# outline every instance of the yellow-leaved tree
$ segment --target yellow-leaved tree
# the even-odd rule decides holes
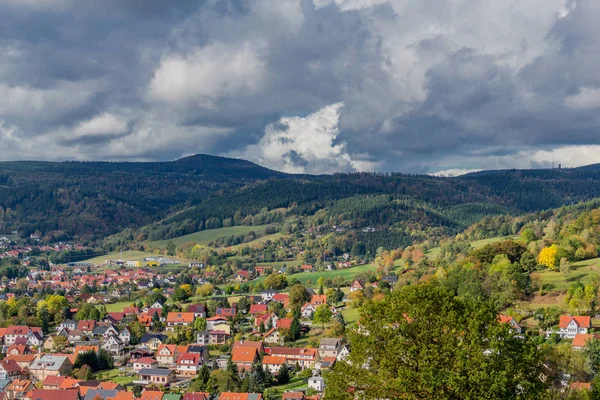
[[[558,267],[557,257],[558,249],[557,245],[554,244],[550,246],[542,249],[538,257],[538,263],[547,267],[552,270],[556,270]]]

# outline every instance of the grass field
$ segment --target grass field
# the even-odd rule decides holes
[[[128,307],[132,305],[133,301],[126,301],[124,302],[119,302],[111,304],[106,304],[106,308],[107,312],[122,312],[125,307]]]
[[[358,321],[360,315],[359,314],[359,309],[347,307],[348,308],[343,309],[342,311],[342,315],[343,315],[346,322],[346,323],[350,324]]]
[[[568,290],[572,283],[579,281],[585,284],[591,280],[594,276],[600,276],[600,258],[597,258],[578,262],[573,264],[571,272],[567,275],[560,272],[547,270],[536,272],[535,275],[539,277],[546,292],[558,292]]]
[[[287,384],[273,387],[277,392],[277,397],[280,399],[284,392],[291,391],[296,391],[300,389],[307,389],[307,382],[297,376],[293,376]]]
[[[157,255],[152,253],[139,251],[123,251],[121,256],[121,252],[106,253],[106,255],[98,256],[84,261],[82,262],[86,262],[96,264],[102,264],[106,260],[110,260],[121,259],[121,257],[125,260],[137,260],[148,257],[156,257]]]
[[[259,225],[255,226],[237,226],[206,230],[166,240],[154,241],[147,241],[143,243],[155,248],[165,248],[169,242],[173,242],[178,247],[186,243],[194,243],[204,245],[223,237],[236,236],[254,231],[258,235],[264,235],[267,225]]]
[[[238,249],[245,246],[251,246],[253,245],[262,243],[269,240],[273,241],[283,236],[281,233],[276,233],[268,235],[262,236],[252,241],[233,246],[227,247],[227,249],[237,250]]]

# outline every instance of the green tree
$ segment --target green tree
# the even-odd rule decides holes
[[[206,330],[207,324],[206,319],[201,317],[199,317],[194,320],[194,330],[197,332]]]
[[[289,296],[289,303],[291,308],[297,308],[301,307],[305,303],[310,301],[311,297],[306,288],[300,284],[296,284],[291,288]]]
[[[284,363],[280,369],[278,374],[277,377],[277,382],[279,385],[283,385],[288,383],[290,379],[289,370],[286,364]]]
[[[596,374],[600,374],[600,340],[593,338],[594,339],[588,340],[584,348],[584,353],[589,363],[591,370]]]
[[[361,311],[361,329],[349,333],[351,351],[348,362],[343,361],[336,363],[333,369],[325,378],[327,383],[325,397],[331,399],[374,398],[435,399],[531,399],[540,398],[547,388],[540,378],[543,370],[542,358],[536,346],[527,338],[517,338],[507,325],[498,323],[496,309],[488,303],[461,300],[450,291],[434,283],[407,286],[395,291],[378,302],[366,301]],[[355,389],[353,393],[348,391],[348,386]]]
[[[316,324],[321,324],[324,329],[325,324],[328,324],[331,320],[332,316],[332,312],[330,308],[331,307],[326,304],[321,304],[323,305],[318,306],[313,316],[313,322],[318,323]]]

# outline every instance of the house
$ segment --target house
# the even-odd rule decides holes
[[[174,345],[160,345],[156,353],[156,360],[162,365],[171,365],[175,364],[177,355],[176,346]]]
[[[324,392],[325,388],[325,383],[323,378],[319,376],[314,376],[308,379],[308,387],[309,389],[313,389],[318,392],[320,393]]]
[[[592,389],[592,384],[589,382],[571,382],[570,386],[569,384],[569,389],[572,391],[591,391]]]
[[[246,282],[249,278],[249,272],[245,270],[239,270],[241,271],[237,271],[234,278],[234,281],[241,283],[242,282]]]
[[[35,400],[81,400],[80,392],[76,390],[56,390],[38,389],[34,389],[28,394],[30,399]]]
[[[286,310],[288,308],[289,300],[289,295],[287,294],[279,293],[274,295],[273,295],[271,300],[282,304]]]
[[[305,303],[301,308],[301,316],[304,318],[310,319],[316,311],[316,307],[312,304],[310,303]]]
[[[88,389],[85,395],[84,400],[108,400],[112,399],[117,395],[118,391],[116,390],[109,390],[98,388],[94,388],[96,389]]]
[[[8,380],[12,381],[18,379],[22,379],[23,377],[22,368],[18,365],[16,361],[10,359],[6,360],[7,359],[0,361],[0,380]]]
[[[288,392],[283,393],[282,398],[282,400],[305,400],[306,398],[305,394],[303,392],[299,392],[292,391]]]
[[[131,341],[131,333],[128,327],[126,325],[120,333],[119,332],[119,337],[121,341],[122,341],[124,345],[129,345]]]
[[[316,294],[311,297],[311,299],[310,304],[316,307],[327,303],[327,296],[325,295],[318,295]]]
[[[321,370],[328,370],[332,368],[336,361],[337,361],[335,357],[326,357],[322,359],[319,368]]]
[[[236,316],[236,310],[234,307],[228,308],[226,308],[218,307],[215,312],[215,316],[217,316],[227,318],[232,318]]]
[[[387,275],[382,278],[382,282],[383,281],[387,282],[390,286],[392,288],[394,288],[398,281],[398,277],[395,275]]]
[[[559,323],[559,334],[561,338],[567,338],[572,339],[578,334],[587,334],[588,330],[591,326],[591,316],[561,316]]]
[[[144,390],[141,395],[139,400],[162,400],[164,396],[164,392],[155,390]]]
[[[587,342],[593,339],[595,335],[589,334],[576,334],[572,342],[572,348],[576,350],[582,350],[586,346]]]
[[[79,321],[77,326],[77,330],[81,331],[83,334],[88,335],[92,335],[93,331],[96,326],[96,321],[92,320],[83,320]]]
[[[48,376],[67,376],[73,371],[73,364],[67,356],[45,355],[40,358],[35,360],[29,367],[31,375],[38,381],[43,381]]]
[[[77,322],[73,320],[65,320],[59,324],[57,328],[57,330],[59,330],[65,328],[69,330],[73,330],[77,329]]]
[[[345,361],[348,357],[350,353],[349,347],[347,346],[343,346],[340,350],[336,358],[336,361]]]
[[[263,400],[262,394],[254,393],[243,393],[227,392],[223,392],[219,395],[218,400]]]
[[[228,319],[220,316],[216,316],[214,317],[210,317],[206,319],[207,325],[207,330],[212,330],[218,325],[227,324],[228,326]]]
[[[267,302],[272,300],[275,295],[279,294],[279,290],[269,289],[261,292],[261,295],[260,295],[263,302]]]
[[[6,330],[4,337],[4,344],[9,346],[16,343],[18,339],[23,339],[26,343],[31,333],[31,332],[35,331],[41,334],[41,328],[35,327],[31,328],[27,326],[9,326]]]
[[[88,353],[89,352],[93,352],[97,353],[99,349],[99,347],[94,345],[77,345],[72,353],[76,356],[80,354]]]
[[[206,310],[204,305],[202,304],[197,304],[193,305],[189,305],[186,312],[190,312],[194,313],[195,318],[201,317],[202,318],[206,318]]]
[[[341,348],[341,340],[337,338],[322,338],[319,347],[318,352],[320,358],[331,357],[337,357]]]
[[[36,331],[31,331],[28,337],[26,343],[30,346],[39,347],[44,344],[43,343],[43,336],[42,332]]]
[[[166,331],[173,331],[176,326],[190,326],[194,321],[195,317],[193,312],[169,312],[167,316],[167,324]]]
[[[313,271],[313,267],[310,265],[303,265],[299,268],[304,272],[311,272]]]
[[[156,369],[143,369],[138,372],[139,381],[134,381],[134,384],[138,383],[141,384],[150,384],[165,385],[174,382],[176,378],[176,374],[174,370],[162,368],[158,368]]]
[[[363,290],[364,288],[364,286],[357,278],[352,284],[350,288],[350,292],[354,292],[356,291]]]
[[[249,370],[255,362],[256,363],[259,359],[259,353],[256,347],[250,346],[238,345],[240,346],[234,346],[231,357],[231,362],[236,364],[239,371]]]
[[[210,398],[210,393],[204,392],[190,392],[183,394],[183,395],[181,400],[209,400]]]
[[[278,346],[276,348],[275,346],[270,348],[270,355],[275,356],[285,356],[288,366],[293,367],[298,363],[301,369],[314,368],[317,358],[318,354],[316,349],[291,348]]]
[[[283,336],[282,336],[277,328],[272,328],[262,336],[265,343],[272,344],[282,344],[283,342]]]
[[[292,318],[281,318],[275,320],[275,327],[278,329],[291,329],[291,327],[293,320]]]
[[[165,343],[167,339],[167,336],[162,334],[144,334],[140,339],[139,344],[144,345],[153,350],[157,350],[160,346],[161,345]]]
[[[35,387],[31,381],[26,379],[22,380],[18,379],[13,381],[5,388],[5,392],[6,396],[10,399],[19,399],[24,398],[27,393],[35,389]]]
[[[515,318],[511,316],[499,315],[498,319],[500,323],[504,323],[509,325],[516,333],[520,334],[522,333],[522,329],[515,319]]]
[[[254,269],[255,274],[259,276],[262,276],[272,271],[272,267],[268,266],[255,266]]]
[[[250,305],[249,314],[253,316],[254,316],[262,314],[266,314],[268,312],[266,304],[252,304]]]
[[[262,362],[263,368],[267,369],[270,373],[275,374],[279,373],[279,371],[284,364],[286,364],[286,360],[285,357],[281,356],[264,356]]]
[[[122,354],[125,346],[119,336],[115,335],[111,335],[106,339],[102,345],[102,348],[112,354],[117,356]]]
[[[203,346],[210,345],[221,345],[226,344],[229,339],[231,335],[226,332],[222,331],[210,331],[206,330],[204,331],[199,331],[197,334],[197,343]]]
[[[199,354],[184,353],[179,355],[177,359],[176,364],[177,373],[181,375],[193,376],[197,375],[202,365],[202,360]]]
[[[132,368],[135,373],[137,373],[143,369],[157,369],[158,367],[158,361],[152,358],[148,357],[141,357],[143,358],[136,359],[133,363],[133,364]]]

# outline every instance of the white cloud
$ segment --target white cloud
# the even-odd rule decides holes
[[[449,169],[445,170],[442,170],[432,174],[430,174],[434,176],[445,177],[451,177],[463,175],[474,172],[478,172],[482,170],[480,169]]]
[[[383,4],[388,2],[390,0],[313,0],[314,5],[317,9],[325,7],[334,4],[342,11],[346,11],[359,10],[365,8],[370,8],[377,5]]]
[[[82,123],[73,131],[77,134],[82,136],[91,135],[114,134],[118,134],[125,133],[128,128],[128,122],[126,118],[109,113],[104,113]]]
[[[201,48],[197,48],[184,55],[167,55],[163,57],[158,68],[155,72],[149,88],[149,97],[154,100],[169,102],[179,104],[193,103],[197,106],[206,107],[213,107],[215,101],[223,97],[238,96],[257,92],[261,87],[266,77],[267,64],[264,59],[264,54],[266,50],[264,43],[256,41],[237,44],[214,43]]]
[[[268,125],[262,138],[257,144],[249,146],[243,151],[232,155],[246,158],[273,169],[291,173],[310,173],[317,174],[330,173],[338,171],[350,171],[368,168],[372,164],[353,160],[348,153],[345,143],[336,141],[339,134],[339,116],[344,103],[336,103],[325,107],[305,117],[283,117],[275,124]]]
[[[566,105],[571,108],[579,110],[589,110],[596,109],[600,108],[600,88],[589,88],[585,87],[577,95],[568,96],[565,100]]]

